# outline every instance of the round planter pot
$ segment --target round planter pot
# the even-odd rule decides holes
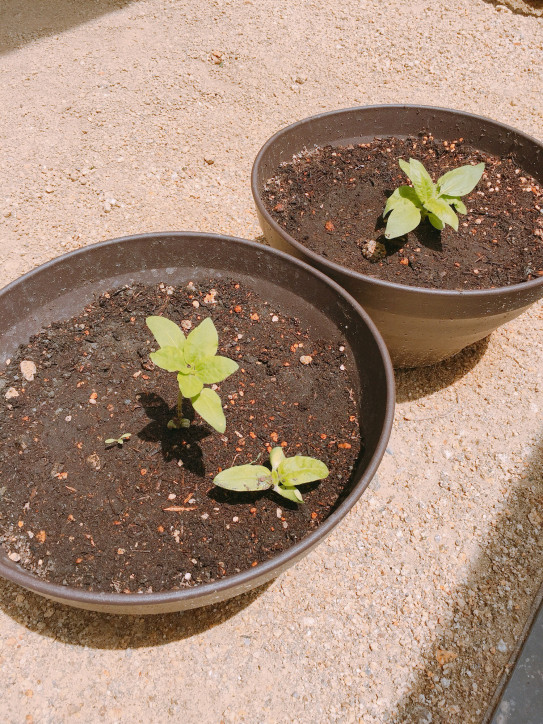
[[[337,506],[323,524],[305,538],[277,556],[250,569],[208,584],[158,593],[101,593],[50,583],[25,570],[8,559],[5,551],[0,552],[0,576],[47,598],[77,607],[112,613],[144,614],[177,611],[216,603],[264,584],[298,561],[327,536],[357,501],[375,474],[390,435],[394,406],[393,371],[385,345],[371,320],[354,299],[326,276],[291,256],[249,241],[210,234],[173,232],[132,236],[96,244],[60,257],[27,274],[0,291],[0,364],[4,362],[46,324],[71,318],[100,293],[126,284],[141,283],[152,285],[163,282],[174,285],[224,276],[238,279],[269,301],[279,304],[325,338],[332,333],[341,333],[351,348],[356,361],[355,382],[365,448],[355,467],[351,481]]]
[[[465,347],[485,337],[499,326],[518,316],[543,295],[543,277],[520,284],[485,290],[455,291],[411,287],[385,281],[350,270],[311,251],[279,226],[264,206],[261,191],[266,181],[274,175],[279,164],[290,161],[295,154],[323,145],[341,146],[369,142],[377,136],[403,138],[428,131],[438,140],[449,140],[461,137],[474,148],[500,156],[514,153],[517,162],[524,171],[543,183],[543,143],[503,124],[468,113],[424,106],[385,105],[355,108],[329,112],[302,120],[280,131],[268,140],[257,155],[252,172],[252,190],[260,223],[267,241],[274,247],[288,252],[327,274],[351,293],[370,315],[384,338],[395,367],[411,367],[433,364],[458,352]]]

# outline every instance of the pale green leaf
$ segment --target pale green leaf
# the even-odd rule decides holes
[[[438,217],[431,213],[428,214],[428,219],[431,224],[435,228],[440,231],[444,228],[444,224]]]
[[[476,165],[466,165],[450,171],[439,178],[437,184],[439,193],[446,195],[459,197],[470,193],[475,187],[481,178],[485,168],[485,163],[480,163]]]
[[[385,205],[382,215],[384,217],[394,208],[401,202],[400,190],[398,187],[388,198]],[[403,186],[399,188],[404,188]]]
[[[277,471],[283,484],[289,487],[300,485],[316,481],[327,477],[329,473],[327,466],[320,460],[310,457],[297,455],[293,457],[284,459],[280,464]]]
[[[177,377],[178,382],[181,393],[185,397],[191,398],[199,395],[203,388],[203,383],[199,376],[192,374],[184,374],[180,373]]]
[[[270,462],[272,467],[272,471],[276,471],[281,463],[281,462],[285,460],[284,450],[280,447],[274,447],[270,453]]]
[[[400,205],[399,203],[392,211],[388,219],[385,231],[385,238],[390,239],[395,238],[403,235],[411,231],[417,227],[421,220],[421,211],[409,200],[405,197]]]
[[[410,179],[418,197],[423,204],[436,195],[436,188],[430,176],[420,161],[411,158],[408,164],[399,162],[402,169]]]
[[[457,213],[466,214],[467,212],[467,208],[460,198],[453,197],[446,195],[441,196],[446,202],[455,207]]]
[[[182,348],[185,342],[185,336],[181,328],[172,321],[166,318],[158,316],[150,316],[146,318],[146,323],[160,347],[165,347],[170,346]]]
[[[220,382],[227,378],[237,370],[239,366],[236,362],[226,357],[220,356],[214,356],[205,358],[196,363],[195,368],[200,378],[204,384],[212,384]]]
[[[221,471],[214,479],[214,484],[226,489],[234,491],[262,491],[268,489],[272,486],[272,482],[270,470],[263,466],[247,464],[245,465],[237,466]]]
[[[416,206],[420,208],[421,204],[414,188],[404,185],[396,189],[387,200],[383,213],[383,217],[394,208],[402,205],[403,199],[407,199],[412,202]]]
[[[403,159],[399,159],[398,163],[402,171],[410,178],[410,171],[411,173],[410,163],[406,161]]]
[[[107,439],[104,441],[106,445],[107,444],[118,443],[118,441],[117,439],[109,438],[111,439]]]
[[[274,486],[273,489],[274,491],[283,497],[292,501],[296,503],[303,503],[303,498],[300,493],[296,488],[284,488],[280,486]]]
[[[222,407],[222,404],[219,395],[214,391],[208,388],[204,388],[197,397],[191,399],[195,411],[209,424],[220,433],[224,433],[226,426],[226,421]]]
[[[163,346],[158,351],[150,353],[150,358],[155,365],[168,371],[178,371],[186,367],[182,348],[171,346]]]
[[[190,332],[186,339],[184,350],[185,358],[188,363],[193,364],[202,359],[207,357],[211,357],[216,354],[218,346],[218,334],[214,324],[211,318],[206,318],[194,329]]]
[[[448,224],[457,231],[458,227],[458,217],[446,201],[442,199],[432,199],[424,203],[426,209],[441,220],[444,224]]]

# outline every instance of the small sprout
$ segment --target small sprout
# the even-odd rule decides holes
[[[486,164],[466,165],[450,171],[441,176],[435,185],[421,162],[411,158],[409,162],[400,159],[399,164],[414,186],[403,185],[396,189],[388,199],[383,212],[383,217],[390,213],[385,230],[385,238],[390,239],[402,236],[415,229],[424,218],[428,217],[429,221],[436,229],[441,230],[447,224],[458,231],[458,218],[455,211],[462,214],[468,213],[466,207],[460,198],[473,190],[481,178]]]
[[[117,445],[122,447],[124,443],[125,440],[129,440],[131,437],[131,433],[125,433],[120,436],[120,437],[116,439],[112,438],[106,439],[105,442],[106,445],[110,445],[117,444]]]
[[[243,492],[263,491],[271,488],[280,495],[296,503],[303,503],[303,499],[296,486],[305,484],[326,478],[329,473],[327,466],[318,459],[299,455],[289,458],[285,457],[282,447],[276,447],[271,450],[270,455],[271,470],[265,466],[250,464],[236,466],[222,471],[215,477],[213,483],[228,490]]]
[[[183,330],[169,319],[158,316],[149,316],[145,321],[160,346],[159,350],[149,355],[155,365],[168,371],[176,372],[179,386],[176,417],[168,423],[168,429],[178,429],[190,426],[190,421],[182,416],[182,405],[183,397],[189,398],[195,411],[218,432],[223,433],[226,427],[226,422],[219,395],[212,389],[204,387],[205,383],[211,385],[222,381],[238,370],[238,364],[229,358],[217,355],[218,343],[218,333],[211,318],[206,318],[185,337]]]

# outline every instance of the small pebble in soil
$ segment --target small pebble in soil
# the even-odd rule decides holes
[[[19,397],[19,393],[18,392],[14,387],[10,387],[5,394],[5,398],[7,399],[11,399]]]
[[[21,372],[26,381],[33,381],[37,370],[35,363],[29,360],[23,360],[20,365]]]
[[[371,239],[360,243],[359,243],[362,255],[370,261],[372,262],[376,262],[386,257],[386,248],[384,244],[376,240]]]
[[[309,355],[302,355],[300,358],[300,362],[304,365],[309,365],[312,361],[312,357]]]

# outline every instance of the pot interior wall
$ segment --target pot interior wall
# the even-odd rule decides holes
[[[390,105],[386,106],[355,108],[318,116],[290,127],[282,134],[280,143],[274,143],[267,148],[261,159],[259,182],[263,183],[272,175],[279,164],[291,160],[292,156],[313,147],[326,145],[341,146],[353,143],[364,143],[372,141],[376,136],[403,138],[430,131],[437,140],[449,140],[461,138],[476,148],[500,156],[514,154],[523,170],[532,175],[539,181],[543,181],[543,148],[533,139],[507,126],[469,114],[440,108]]]

